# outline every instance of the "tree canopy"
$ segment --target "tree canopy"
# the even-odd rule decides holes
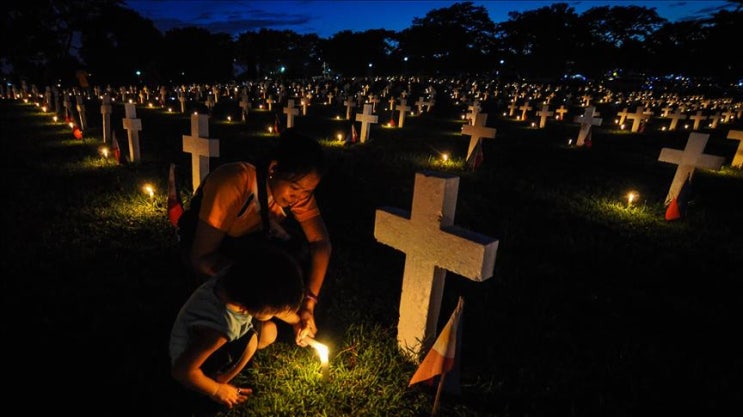
[[[0,27],[5,40],[0,48],[0,63],[5,79],[25,79],[40,83],[68,82],[79,69],[88,73],[92,83],[101,84],[213,82],[274,76],[303,78],[332,74],[348,76],[388,75],[403,74],[434,75],[490,74],[505,77],[552,79],[578,73],[593,77],[616,71],[661,75],[670,73],[713,78],[726,83],[743,79],[743,69],[737,51],[719,53],[719,49],[739,39],[743,21],[742,0],[728,0],[736,6],[735,10],[720,10],[703,19],[671,22],[659,17],[654,8],[626,5],[592,7],[580,15],[567,3],[557,3],[522,13],[510,12],[508,21],[494,23],[485,8],[468,1],[429,11],[425,16],[414,19],[410,27],[398,32],[381,28],[359,32],[344,30],[324,40],[314,34],[302,35],[290,30],[247,30],[236,37],[192,27],[159,32],[152,21],[125,7],[122,0],[30,0],[11,4]]]

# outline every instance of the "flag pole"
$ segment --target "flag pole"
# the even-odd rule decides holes
[[[439,407],[441,394],[443,390],[444,382],[445,377],[447,372],[445,370],[441,375],[439,381],[436,394],[432,411],[431,417],[437,417],[439,412]]]

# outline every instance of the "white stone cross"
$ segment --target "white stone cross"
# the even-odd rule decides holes
[[[540,116],[539,127],[540,128],[544,128],[546,125],[547,118],[551,117],[554,113],[555,112],[549,111],[549,104],[543,104],[542,108],[536,112],[536,115]]]
[[[730,122],[732,118],[735,114],[735,112],[731,111],[733,110],[729,108],[724,112],[722,114],[723,116],[722,123],[726,123]]]
[[[398,127],[401,128],[403,127],[406,115],[406,112],[410,111],[412,107],[408,106],[407,107],[407,102],[405,98],[401,98],[400,100],[400,104],[394,108],[400,112],[398,122]],[[394,103],[394,98],[393,101]]]
[[[520,120],[525,121],[527,117],[527,113],[530,109],[531,111],[533,107],[529,106],[529,101],[525,101],[523,105],[519,107],[519,111],[520,109],[522,112],[520,118]]]
[[[707,119],[707,116],[702,115],[702,110],[700,110],[694,115],[689,117],[690,119],[694,121],[693,124],[692,130],[698,130],[702,121]]]
[[[453,225],[455,214],[459,181],[459,177],[441,173],[425,172],[416,174],[411,212],[393,208],[376,209],[374,236],[381,243],[404,252],[406,257],[403,276],[398,326],[398,345],[409,354],[432,341],[435,337],[447,270],[480,283],[492,277],[499,240],[463,229]]]
[[[629,114],[628,112],[628,108],[626,106],[621,112],[617,113],[617,116],[619,116],[618,124],[619,124],[621,128],[622,123],[623,125],[625,121],[625,120]]]
[[[369,96],[369,101],[372,105],[372,112],[374,113],[376,112],[376,108],[377,102],[378,104],[380,100],[376,95],[373,95]]]
[[[192,154],[192,190],[196,190],[204,178],[209,172],[209,157],[219,157],[219,139],[209,139],[209,123],[208,125],[209,115],[195,114],[191,114],[191,136],[183,135],[183,151]]]
[[[426,108],[426,112],[430,112],[435,103],[435,99],[433,98],[430,99],[425,101],[424,100],[423,104]]]
[[[87,126],[86,111],[84,103],[81,95],[76,95],[76,108],[78,112],[80,120],[80,127],[82,130],[86,130]]]
[[[480,102],[476,99],[473,104],[470,106],[468,106],[469,113],[467,115],[468,120],[469,118],[469,123],[470,125],[474,125],[477,115],[481,110]]]
[[[589,136],[593,125],[597,126],[601,126],[603,120],[594,116],[599,116],[599,113],[595,111],[595,107],[590,106],[585,109],[585,113],[581,116],[577,117],[576,120],[580,124],[580,128],[577,140],[576,141],[576,146],[583,146],[586,140]]]
[[[695,168],[699,168],[719,170],[724,162],[724,157],[706,154],[702,153],[709,138],[709,134],[704,134],[697,132],[692,132],[683,151],[677,149],[667,148],[662,148],[658,160],[664,162],[674,163],[678,165],[671,185],[665,200],[666,205],[676,198],[683,185],[692,175]]]
[[[463,125],[461,132],[464,135],[470,135],[471,137],[468,148],[466,160],[469,160],[478,142],[483,138],[495,138],[496,132],[495,128],[486,127],[486,124],[488,113],[479,113],[475,121],[475,125]]]
[[[736,168],[743,168],[743,131],[737,130],[730,130],[727,135],[727,139],[736,140],[740,141],[738,146],[731,165]]]
[[[709,127],[713,129],[716,129],[720,120],[721,120],[722,116],[720,111],[718,111],[713,114],[709,116],[709,118],[710,122]]]
[[[276,101],[271,97],[273,96],[269,96],[267,100],[266,98],[266,102],[268,106],[268,111],[272,111],[272,104]]]
[[[417,107],[417,113],[418,115],[422,114],[423,110],[423,106],[425,105],[425,102],[422,96],[414,103]]]
[[[630,131],[636,134],[639,130],[640,125],[645,116],[645,110],[644,106],[637,106],[635,113],[631,113],[627,114],[627,118],[632,120],[632,126]]]
[[[370,131],[370,123],[376,124],[378,121],[378,115],[372,115],[372,104],[364,104],[363,114],[361,113],[356,113],[355,121],[361,121],[360,139],[359,137],[360,143],[364,143],[368,139]]]
[[[511,102],[508,107],[509,111],[509,117],[512,117],[517,107],[516,100],[515,100]]]
[[[139,141],[139,133],[142,129],[141,119],[136,119],[136,108],[134,103],[125,103],[125,117],[123,120],[123,126],[127,131],[130,156],[130,162],[137,162],[141,160]]]
[[[102,98],[101,110],[102,118],[102,127],[103,143],[107,144],[111,143],[111,121],[110,123],[112,108],[110,95],[107,92]]]
[[[302,110],[302,115],[305,116],[307,115],[307,107],[308,109],[310,99],[305,97],[302,97],[300,101],[300,103]]]
[[[671,120],[669,128],[669,130],[675,130],[677,126],[679,120],[684,120],[688,117],[684,114],[682,114],[681,109],[677,108],[674,113],[673,113],[668,116]]]
[[[348,98],[343,102],[346,106],[346,119],[349,120],[351,119],[351,109],[355,107],[356,107],[355,101],[350,98]]]
[[[239,105],[241,109],[241,117],[242,121],[246,121],[247,120],[247,116],[251,107],[251,105],[247,94],[243,93],[240,100]]]
[[[185,113],[185,107],[186,97],[184,92],[179,92],[178,95],[178,99],[180,103],[180,111],[181,113]]]
[[[294,107],[294,100],[290,98],[287,102],[287,107],[284,107],[283,112],[283,113],[287,115],[287,123],[286,127],[288,128],[292,128],[293,126],[294,116],[298,116],[299,109]]]
[[[557,116],[558,120],[563,120],[564,118],[564,114],[568,112],[568,109],[563,105],[561,105],[560,108],[556,109],[555,112],[559,115]]]

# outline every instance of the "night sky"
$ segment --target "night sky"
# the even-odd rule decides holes
[[[125,4],[153,22],[163,32],[176,27],[196,26],[205,28],[214,33],[229,33],[235,35],[247,31],[256,31],[262,28],[277,30],[291,30],[300,34],[314,33],[323,38],[327,38],[338,32],[345,30],[359,32],[371,29],[384,29],[399,31],[411,26],[414,18],[422,18],[431,10],[449,7],[458,2],[452,1],[243,1],[238,0],[222,1],[126,0]],[[671,21],[708,17],[721,8],[733,9],[735,5],[725,1],[565,1],[579,14],[590,8],[600,6],[628,6],[633,5],[656,9],[659,16]],[[561,1],[474,1],[473,5],[486,7],[492,21],[497,23],[509,20],[508,11],[525,12],[552,5]]]

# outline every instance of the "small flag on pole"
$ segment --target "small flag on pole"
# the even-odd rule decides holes
[[[459,326],[464,302],[462,297],[459,297],[458,303],[449,320],[437,338],[433,346],[422,361],[409,383],[409,386],[421,382],[429,380],[439,375],[445,374],[453,368],[457,351],[457,342],[460,337],[459,332],[460,328]]]
[[[432,417],[438,416],[441,393],[445,387],[445,377],[450,371],[456,380],[447,380],[446,387],[448,391],[459,393],[457,346],[461,343],[461,318],[464,301],[460,295],[457,305],[445,326],[437,338],[434,344],[421,363],[410,381],[409,386],[419,382],[428,381],[432,384],[434,378],[440,375],[432,412]]]
[[[347,145],[353,144],[357,142],[358,140],[358,135],[355,128],[355,124],[353,122],[351,125],[351,130],[349,134],[347,135],[345,143]]]
[[[73,137],[74,135],[75,139],[82,140],[83,138],[83,132],[79,126],[75,125],[74,124],[73,131]]]
[[[672,199],[665,213],[665,221],[671,221],[681,219],[686,216],[687,207],[688,207],[691,195],[691,178],[689,176],[676,197]]]
[[[467,161],[467,166],[472,170],[476,170],[482,163],[484,159],[484,154],[482,148],[482,139],[478,139],[478,140],[472,152]]]
[[[182,202],[178,193],[175,181],[175,163],[170,164],[168,187],[168,193],[167,208],[169,221],[174,227],[178,227],[178,221],[184,211]]]
[[[274,130],[276,134],[280,134],[281,132],[281,126],[279,116],[277,112],[275,115],[275,117]]]
[[[112,152],[114,160],[118,163],[120,163],[121,159],[121,152],[118,141],[117,139],[115,129],[112,133]]]

